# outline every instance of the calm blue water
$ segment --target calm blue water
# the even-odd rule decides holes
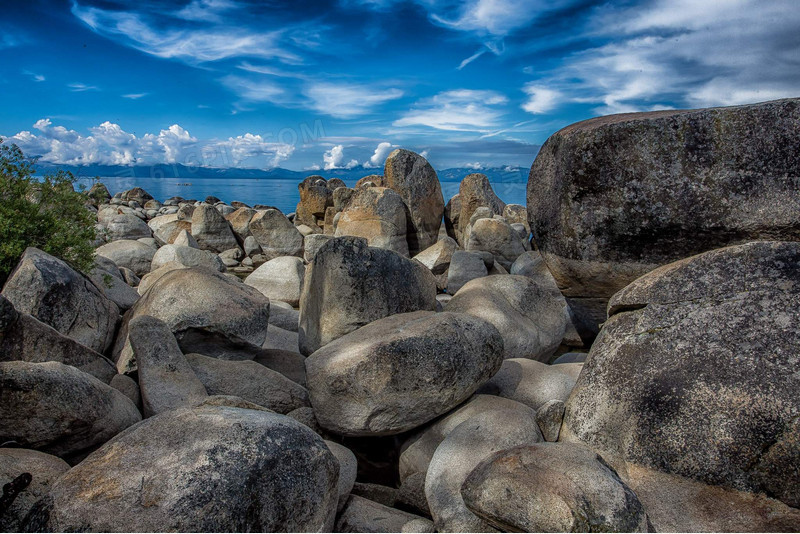
[[[158,200],[162,201],[173,196],[178,196],[188,199],[204,200],[209,195],[217,197],[226,202],[239,201],[249,205],[262,204],[275,206],[284,213],[294,212],[299,199],[297,179],[217,178],[151,178],[103,177],[99,180],[105,184],[111,194],[137,187],[141,187]],[[526,181],[497,183],[492,184],[496,194],[506,203],[526,204]],[[442,181],[441,185],[445,202],[458,192],[460,181]],[[81,178],[78,183],[90,188],[94,180]],[[344,180],[348,186],[354,187],[356,180]]]

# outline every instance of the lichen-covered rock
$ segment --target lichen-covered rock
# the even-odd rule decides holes
[[[338,434],[356,436],[397,434],[415,428],[448,411],[462,402],[499,369],[502,358],[502,340],[495,328],[488,323],[465,314],[440,313],[420,311],[383,318],[329,343],[306,359],[306,375],[311,402],[321,426]]]
[[[408,208],[407,219],[407,234],[409,254],[413,256],[434,244],[437,240],[444,210],[444,202],[438,177],[432,166],[420,155],[404,149],[395,149],[387,158],[385,164],[383,186],[390,188],[398,193]]]
[[[164,531],[195,532],[294,532],[316,532],[330,529],[337,501],[338,462],[320,437],[303,425],[285,416],[264,411],[234,407],[222,397],[216,405],[207,403],[194,408],[184,408],[160,414],[121,434],[98,450],[56,482],[27,518],[25,528],[29,531],[159,532]]]
[[[101,354],[112,344],[120,310],[93,282],[84,275],[74,270],[65,262],[38,249],[29,246],[25,251],[18,265],[8,278],[1,294],[12,303],[17,311],[29,314],[67,336]]]
[[[638,279],[614,296],[609,303],[610,316],[593,347],[567,404],[560,439],[581,439],[597,449],[630,462],[705,482],[750,491],[761,491],[794,507],[800,506],[800,473],[797,468],[800,451],[800,399],[800,313],[797,304],[800,294],[800,242],[755,242],[711,251],[664,266]]]
[[[39,450],[72,461],[108,440],[123,430],[141,420],[141,415],[136,407],[128,397],[92,376],[73,367],[56,362],[34,363],[11,361],[0,363],[0,404],[3,408],[0,412],[0,443],[14,443],[22,447]]]
[[[474,469],[464,483],[461,492],[469,509],[492,525],[504,531],[535,532],[647,532],[647,517],[643,506],[635,494],[595,452],[581,445],[565,443],[539,443],[500,451],[487,458]]]
[[[390,188],[372,187],[357,190],[350,200],[339,218],[334,235],[338,237],[345,236],[355,236],[365,238],[370,246],[392,250],[407,257],[409,253],[406,235],[407,230],[405,205],[399,194]]]
[[[332,239],[321,247],[307,271],[301,302],[299,341],[301,352],[308,355],[330,342],[367,324],[381,318],[396,314],[420,310],[436,310],[436,280],[429,270],[420,264],[391,251],[367,246],[365,239],[351,237]]]
[[[528,217],[540,252],[578,315],[592,323],[595,333],[609,297],[641,275],[658,266],[711,249],[758,239],[800,240],[800,194],[795,177],[800,176],[800,159],[797,155],[797,132],[800,127],[800,99],[789,99],[743,106],[682,111],[662,111],[601,117],[573,124],[552,135],[540,150],[530,170],[527,192]]]
[[[528,358],[546,362],[561,342],[567,326],[566,305],[564,298],[554,285],[541,284],[528,277],[512,275],[493,275],[475,279],[466,283],[448,303],[445,310],[453,312],[467,313],[485,320],[494,325],[503,337],[505,349],[505,358]]]

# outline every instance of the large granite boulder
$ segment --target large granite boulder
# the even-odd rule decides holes
[[[198,248],[176,244],[168,244],[159,248],[153,257],[151,264],[151,272],[153,272],[169,263],[173,262],[181,266],[189,268],[194,267],[202,267],[221,272],[227,271],[225,265],[218,255],[208,250],[202,250]]]
[[[23,361],[34,363],[54,361],[72,366],[93,376],[106,383],[110,383],[116,373],[116,369],[110,360],[75,340],[60,333],[50,326],[25,313],[18,313],[7,299],[0,294],[0,361]]]
[[[120,268],[124,267],[129,269],[140,277],[146,274],[150,271],[152,260],[156,252],[156,248],[147,245],[141,242],[134,240],[120,240],[100,246],[96,250],[96,254],[112,261]]]
[[[119,309],[90,279],[73,269],[63,261],[33,247],[28,247],[24,253],[15,269],[8,278],[1,294],[12,303],[17,311],[29,314],[67,336],[97,352],[103,353],[113,342],[116,326],[119,319]]]
[[[460,490],[469,509],[491,525],[505,532],[648,532],[648,525],[644,507],[635,494],[605,462],[599,455],[584,446],[567,443],[538,443],[501,450],[485,459],[471,472]]]
[[[438,532],[494,532],[491,526],[468,509],[461,495],[462,485],[475,467],[483,460],[498,451],[521,445],[530,445],[541,442],[543,438],[537,426],[534,413],[512,410],[489,410],[471,417],[454,428],[438,446],[431,459],[425,481],[425,494]]]
[[[286,216],[276,209],[268,209],[255,214],[249,224],[249,230],[260,246],[267,260],[282,256],[294,256],[303,257],[303,236]]]
[[[407,238],[406,208],[401,196],[392,189],[379,187],[357,189],[339,218],[334,235],[338,237],[345,236],[355,236],[365,238],[370,246],[392,250],[405,256],[409,254]]]
[[[252,219],[257,213],[257,211],[251,208],[244,206],[237,209],[225,217],[235,234],[243,241],[250,236],[249,224]]]
[[[19,446],[38,450],[61,457],[72,462],[141,420],[141,415],[132,401],[122,393],[92,376],[73,367],[56,362],[32,363],[20,361],[0,362],[0,404],[3,408],[0,412],[0,443],[13,443]]]
[[[178,235],[183,231],[191,232],[192,225],[190,221],[182,220],[178,220],[178,213],[173,213],[155,217],[148,221],[148,225],[152,231],[153,236],[160,245],[170,244],[174,242]]]
[[[356,495],[351,495],[347,501],[346,505],[337,518],[335,532],[346,533],[416,533],[435,532],[434,527],[430,520]]]
[[[564,298],[555,286],[541,284],[532,278],[516,275],[493,275],[472,280],[465,284],[455,295],[446,306],[446,311],[465,313],[484,319],[494,325],[503,337],[505,350],[505,358],[528,358],[547,362],[561,342],[567,326],[566,304]]]
[[[135,370],[136,362],[128,342],[128,329],[130,321],[137,316],[148,315],[164,321],[175,335],[184,350],[201,344],[211,351],[218,345],[230,345],[256,348],[261,346],[266,338],[269,314],[269,300],[255,289],[218,272],[202,268],[169,270],[154,282],[135,305],[125,315],[114,348],[114,358],[121,373]]]
[[[458,202],[460,208],[458,217],[455,218],[456,221],[463,221],[463,227],[456,225],[458,240],[461,245],[465,247],[464,231],[472,216],[478,207],[488,207],[493,215],[502,215],[506,205],[494,192],[490,183],[486,175],[478,173],[474,173],[468,175],[462,179],[459,187]]]
[[[466,284],[471,281],[488,275],[488,270],[482,256],[479,252],[471,252],[459,250],[455,250],[452,254],[447,274],[446,288],[449,295],[454,295]]]
[[[104,219],[103,226],[103,232],[108,241],[114,241],[124,239],[129,240],[133,240],[152,237],[152,233],[149,227],[145,221],[135,215],[124,213],[119,213]]]
[[[333,206],[332,189],[329,188],[327,182],[323,177],[316,175],[312,175],[304,179],[298,186],[300,201],[296,207],[295,222],[298,226],[304,224],[312,228],[316,232],[321,232],[324,223],[325,213],[327,208]]]
[[[502,362],[502,339],[494,327],[487,322],[464,314],[440,313],[420,311],[383,318],[327,344],[306,359],[307,382],[312,405],[321,426],[338,434],[357,436],[397,434],[417,427],[450,410],[466,399],[498,370]]]
[[[301,353],[308,355],[330,342],[367,324],[381,318],[396,314],[420,310],[436,310],[436,280],[429,270],[421,264],[388,250],[370,247],[363,238],[345,237],[332,239],[321,247],[308,269],[301,299],[299,338]]]
[[[716,250],[666,265],[640,278],[615,295],[609,303],[609,318],[593,347],[567,403],[560,440],[583,440],[605,455],[677,475],[741,490],[763,492],[794,507],[800,507],[800,472],[796,469],[800,458],[800,395],[800,311],[797,306],[800,295],[800,242],[755,242]]]
[[[264,411],[230,406],[224,397],[216,402],[170,411],[148,419],[109,442],[56,482],[27,518],[26,530],[32,531],[162,532],[167,531],[190,532],[316,532],[331,529],[337,501],[338,462],[320,437],[303,425],[288,417]]]
[[[46,494],[50,487],[56,480],[70,469],[69,464],[57,457],[34,450],[0,447],[0,479],[4,486],[26,475],[30,476],[29,484],[9,502],[4,499],[0,515],[0,532],[21,532],[22,522],[36,502]]]
[[[218,253],[238,247],[238,243],[229,223],[225,219],[221,213],[213,206],[208,204],[202,203],[193,211],[191,222],[191,234],[195,239],[201,249]]]
[[[508,270],[518,257],[525,252],[525,248],[518,232],[503,219],[487,218],[480,218],[473,223],[464,239],[464,248],[468,251],[483,251],[490,252],[496,260],[504,269]]]
[[[538,411],[547,403],[554,400],[562,402],[566,401],[575,385],[577,378],[581,371],[583,365],[579,363],[571,363],[551,365],[525,358],[511,358],[505,360],[499,371],[486,383],[479,389],[479,393],[494,395],[518,401]]]
[[[270,260],[260,266],[245,278],[244,283],[256,289],[271,300],[284,302],[296,308],[299,304],[305,275],[305,267],[301,258],[294,256],[281,256]]]
[[[757,239],[800,240],[800,194],[795,177],[800,176],[800,158],[797,153],[797,133],[800,126],[800,98],[742,106],[682,111],[662,111],[601,117],[573,124],[552,135],[542,147],[531,168],[527,192],[528,216],[537,244],[551,271],[579,316],[597,331],[597,323],[603,321],[606,300],[630,282],[658,266],[707,250]]]
[[[444,210],[444,202],[439,181],[435,171],[425,158],[418,154],[404,149],[395,149],[387,158],[385,163],[383,185],[399,193],[407,208],[407,234],[409,253],[412,257],[432,245],[437,241]]]

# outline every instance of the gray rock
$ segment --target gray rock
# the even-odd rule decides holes
[[[144,416],[148,417],[184,406],[191,405],[207,397],[207,392],[203,384],[197,377],[181,351],[168,325],[159,319],[145,315],[132,318],[128,324],[128,333],[132,350],[138,366],[138,375]]]
[[[402,445],[399,461],[399,470],[400,478],[403,482],[416,473],[421,473],[424,477],[434,453],[443,440],[460,424],[474,416],[487,411],[518,410],[521,418],[531,418],[535,421],[535,411],[521,403],[499,397],[479,394],[472,397],[466,402],[456,408],[446,415],[413,433]]]
[[[328,530],[337,502],[338,463],[321,438],[299,423],[283,415],[223,405],[204,404],[197,407],[174,410],[149,419],[112,440],[58,480],[27,518],[27,530],[60,531],[139,532],[160,531],[201,532],[290,531],[312,532]]]
[[[425,483],[426,473],[419,473],[418,472],[410,475],[403,480],[399,489],[396,500],[399,507],[425,517],[432,518],[430,509],[425,492]]]
[[[23,361],[34,363],[54,361],[72,366],[97,378],[105,383],[109,383],[117,372],[113,363],[102,355],[80,343],[60,333],[50,326],[25,313],[18,313],[7,299],[0,294],[0,361]]]
[[[198,206],[193,212],[191,222],[191,232],[201,249],[216,252],[220,252],[239,246],[230,225],[219,211],[210,205],[203,203]]]
[[[418,261],[427,267],[435,275],[441,275],[446,274],[450,266],[453,253],[457,250],[458,246],[457,242],[453,239],[449,237],[444,237],[434,244],[416,255],[413,259]]]
[[[346,187],[340,187],[333,191],[333,206],[336,212],[340,212],[344,210],[355,193],[355,189]]]
[[[459,243],[466,247],[466,238],[465,234],[466,226],[471,219],[476,210],[481,207],[489,209],[488,217],[503,214],[506,205],[494,192],[486,175],[477,173],[472,173],[463,178],[460,184],[458,198],[459,199],[460,211],[458,219],[464,227],[458,226]]]
[[[151,272],[156,270],[169,263],[173,262],[187,268],[196,267],[203,267],[220,272],[225,272],[226,268],[219,256],[208,250],[204,250],[176,244],[165,245],[158,249],[154,256],[151,265]]]
[[[494,526],[504,531],[539,532],[647,532],[647,518],[644,508],[636,495],[594,451],[580,445],[563,443],[542,443],[529,446],[522,446],[499,452],[483,461],[468,477],[461,491],[465,501],[471,510]]]
[[[337,512],[341,512],[347,502],[356,480],[357,470],[357,461],[355,455],[347,448],[337,443],[325,440],[325,443],[336,458],[339,463],[339,475],[337,487],[338,496],[337,507]]]
[[[383,186],[390,188],[398,193],[408,208],[407,219],[407,234],[409,253],[412,257],[434,244],[437,240],[444,210],[444,202],[438,177],[432,166],[420,155],[404,149],[395,149],[385,160]]]
[[[460,215],[461,207],[460,194],[455,194],[446,204],[444,212],[444,225],[446,234],[453,239],[457,241],[460,239]]]
[[[109,259],[121,268],[128,268],[140,277],[146,274],[150,271],[151,263],[156,250],[140,242],[133,240],[121,240],[106,244],[99,247],[95,250],[98,256],[102,256]]]
[[[185,358],[209,395],[232,395],[282,414],[288,413],[296,409],[310,405],[306,389],[278,372],[253,361],[227,361],[198,354],[187,354]]]
[[[478,253],[462,251],[456,250],[452,255],[447,277],[447,290],[449,294],[453,295],[459,291],[465,284],[474,279],[487,276],[488,271],[482,258]]]
[[[110,300],[84,275],[74,270],[63,261],[33,247],[29,247],[25,251],[15,269],[8,278],[1,294],[12,303],[17,311],[28,314],[95,351],[103,353],[113,341],[115,330],[119,317],[119,308]]]
[[[269,300],[259,292],[218,272],[200,268],[170,270],[152,284],[136,304],[125,315],[114,348],[114,356],[119,372],[128,372],[136,368],[136,362],[129,350],[124,350],[128,341],[128,324],[134,318],[141,315],[149,315],[165,322],[175,335],[179,343],[186,352],[198,352],[192,348],[200,344],[204,345],[204,351],[218,351],[218,357],[224,357],[228,346],[260,347],[266,339],[269,313]]]
[[[3,513],[0,513],[0,530],[4,532],[21,532],[22,522],[35,503],[46,494],[52,484],[61,476],[69,470],[70,466],[63,460],[57,457],[33,450],[14,448],[0,448],[0,480],[4,485],[13,481],[25,473],[31,475],[31,481],[23,491],[19,492],[7,508],[3,502]]]
[[[305,363],[305,357],[297,351],[278,349],[265,348],[254,355],[254,361],[271,369],[280,373],[291,380],[305,387],[306,386]]]
[[[563,401],[558,399],[553,399],[541,405],[537,411],[536,419],[545,441],[552,442],[558,441],[558,439],[565,409],[565,405]]]
[[[472,226],[465,243],[465,249],[469,251],[486,251],[492,253],[496,261],[505,269],[510,269],[514,261],[525,252],[525,248],[517,232],[505,220],[490,218],[478,219]]]
[[[252,237],[250,233],[249,226],[252,219],[256,214],[258,212],[250,207],[242,206],[235,211],[224,217],[229,223],[234,233],[239,236],[240,239],[244,240],[248,237]]]
[[[540,284],[535,280],[527,277],[511,275],[493,275],[475,279],[465,284],[447,304],[446,311],[469,314],[483,319],[494,325],[503,337],[505,350],[504,358],[530,358],[546,362],[558,347],[567,328],[566,303],[562,295],[554,285]]]
[[[114,241],[123,239],[128,240],[151,237],[152,233],[146,222],[140,218],[132,214],[120,213],[107,218],[103,221],[105,234],[109,240]]]
[[[269,324],[291,332],[297,332],[299,327],[299,311],[294,309],[289,304],[287,309],[278,305],[286,303],[279,300],[270,300],[270,311]],[[268,331],[268,338],[270,334]]]
[[[431,459],[425,481],[425,494],[438,532],[493,532],[493,528],[467,508],[461,494],[461,486],[475,467],[483,460],[498,451],[518,446],[534,444],[543,441],[532,412],[524,412],[516,409],[506,410],[489,410],[471,417],[452,430],[437,448]]]
[[[579,352],[570,352],[561,355],[553,361],[553,365],[572,363],[584,363],[589,353]]]
[[[581,364],[548,365],[537,361],[522,358],[505,359],[501,368],[479,391],[480,393],[500,396],[523,403],[538,411],[547,401],[555,400],[566,401],[572,391],[581,368]]]
[[[335,237],[352,236],[365,238],[370,246],[394,251],[404,256],[408,256],[409,252],[407,238],[406,207],[400,195],[392,189],[376,187],[358,189],[349,201],[346,208],[342,211],[334,233]]]
[[[112,388],[116,389],[122,393],[127,397],[141,410],[142,406],[141,395],[140,389],[137,382],[128,376],[121,374],[116,374],[109,384]]]
[[[312,407],[300,407],[286,414],[287,416],[292,418],[308,427],[316,433],[320,435],[324,432],[317,422]]]
[[[319,234],[311,234],[304,237],[304,260],[309,263],[312,262],[318,251],[323,245],[333,238],[333,235]]]
[[[356,436],[397,434],[417,427],[446,412],[465,400],[484,382],[498,370],[502,359],[502,340],[494,327],[482,320],[463,314],[413,312],[380,319],[328,344],[308,357],[305,363],[309,394],[319,422],[322,427],[338,434]]]
[[[302,257],[303,251],[303,236],[287,218],[278,209],[267,209],[256,214],[250,222],[249,229],[259,244],[267,260],[281,256],[295,256]]]
[[[763,492],[791,506],[800,507],[800,473],[796,468],[800,450],[799,398],[800,384],[800,312],[796,306],[800,293],[800,242],[756,242],[716,250],[668,264],[642,277],[615,295],[609,304],[610,317],[593,347],[567,405],[560,440],[580,439],[600,451],[639,464],[704,482],[749,491]]]
[[[391,487],[380,484],[364,482],[356,482],[352,489],[352,494],[386,506],[391,508],[395,508],[399,492],[398,488]]]
[[[540,150],[530,172],[527,191],[528,216],[540,251],[576,313],[596,330],[603,320],[606,300],[629,283],[658,266],[711,249],[758,239],[800,240],[800,191],[794,178],[800,175],[800,159],[796,154],[797,129],[800,125],[800,99],[790,99],[735,107],[628,114],[601,117],[573,124],[552,135]]]
[[[260,266],[244,279],[244,283],[253,287],[270,299],[285,302],[294,307],[299,305],[305,273],[305,267],[301,258],[294,256],[281,256],[270,260]]]
[[[0,363],[0,404],[4,407],[0,412],[0,443],[12,442],[22,447],[35,449],[61,457],[72,462],[114,436],[126,428],[140,421],[142,416],[131,400],[121,393],[95,378],[73,367],[56,362],[34,363],[13,361]]]
[[[89,277],[96,287],[123,312],[133,306],[139,297],[138,292],[123,280],[118,267],[112,261],[100,256],[95,256],[95,268],[89,273]],[[100,262],[106,262],[111,264],[102,266],[98,265],[98,258]]]
[[[527,207],[519,204],[507,204],[503,210],[502,213],[503,218],[511,225],[518,224],[522,224],[525,229],[525,234],[522,238],[526,240],[530,234],[530,226],[528,222],[527,211]]]
[[[336,532],[355,533],[393,533],[416,532],[435,532],[433,525],[429,520],[400,510],[394,509],[355,495],[351,495],[344,510],[340,514],[336,523]]]
[[[160,245],[174,243],[183,232],[189,233],[191,230],[191,222],[184,220],[178,220],[178,215],[176,213],[154,217],[148,222],[148,225],[152,231],[154,237]]]
[[[130,268],[124,267],[119,267],[119,271],[124,281],[131,287],[136,287],[139,285],[140,279]]]
[[[391,251],[367,246],[365,240],[351,237],[333,239],[324,245],[309,266],[301,299],[299,337],[300,351],[306,356],[332,341],[368,323],[390,315],[420,310],[435,310],[436,281],[430,271],[422,265]]]
[[[261,254],[262,250],[256,239],[252,235],[248,235],[244,240],[244,249],[245,253],[249,258],[257,254]]]

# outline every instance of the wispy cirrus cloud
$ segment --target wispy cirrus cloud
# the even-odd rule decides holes
[[[441,130],[477,132],[485,132],[497,126],[503,113],[501,106],[507,104],[509,98],[497,92],[486,90],[474,90],[460,89],[440,93],[430,98],[424,99],[418,102],[398,119],[393,122],[393,126],[400,127],[419,125]]]
[[[137,100],[149,95],[149,93],[144,92],[146,93],[132,93],[120,95],[124,98],[132,100]]]
[[[70,83],[66,86],[73,92],[99,91],[101,91],[99,87],[78,82]]]
[[[307,85],[303,90],[303,94],[309,99],[311,108],[319,112],[338,118],[350,118],[367,114],[379,106],[389,101],[398,99],[403,96],[403,91],[396,88],[384,88],[374,85],[366,85],[346,83],[320,82]]]

